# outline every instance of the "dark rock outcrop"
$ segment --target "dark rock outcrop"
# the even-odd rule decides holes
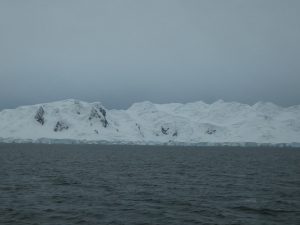
[[[37,110],[35,117],[34,117],[36,121],[40,123],[42,125],[44,125],[45,121],[45,120],[44,116],[45,112],[42,106]]]
[[[69,127],[66,123],[62,121],[58,121],[55,126],[54,131],[56,132],[65,130],[69,129]]]
[[[208,129],[206,132],[206,133],[211,135],[212,134],[216,133],[216,129]]]
[[[106,117],[106,110],[101,107],[98,107],[98,109],[103,116]]]
[[[143,137],[144,137],[144,135],[139,124],[135,123],[137,124],[135,124],[138,129],[139,134]]]
[[[178,134],[177,129],[172,135],[173,137],[178,136]]]
[[[103,127],[107,127],[108,125],[108,120],[107,122],[106,118],[102,119],[101,120]]]
[[[167,128],[161,127],[161,131],[164,135],[168,135],[169,131],[168,133],[169,129],[170,128]]]
[[[108,126],[108,122],[106,118],[106,112],[103,108],[99,107],[93,107],[90,114],[89,119],[90,120],[96,119],[100,119],[101,124],[102,122],[103,127],[107,127]]]
[[[136,123],[137,124],[135,124],[139,131],[141,130],[141,129],[140,125]]]
[[[98,112],[95,108],[92,108],[89,118],[89,120],[92,120],[94,118],[101,118],[101,117]]]

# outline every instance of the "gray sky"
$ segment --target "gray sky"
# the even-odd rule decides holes
[[[14,107],[20,105],[46,102],[68,98],[75,98],[90,101],[101,101],[107,108],[126,108],[134,102],[148,100],[158,103],[175,102],[187,102],[201,100],[209,103],[221,98],[227,101],[237,101],[252,104],[258,101],[269,101],[286,106],[300,103],[300,0],[146,0],[14,0],[0,0],[0,109]]]

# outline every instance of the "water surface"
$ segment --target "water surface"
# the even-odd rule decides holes
[[[0,224],[41,224],[45,225],[102,224],[124,224],[128,225],[141,224],[176,224],[180,225],[189,224],[293,224],[300,224],[300,150],[289,148],[250,148],[216,147],[212,148],[202,147],[163,147],[78,145],[43,145],[21,144],[1,144],[0,149]]]

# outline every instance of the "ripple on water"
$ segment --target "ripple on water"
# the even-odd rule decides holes
[[[300,149],[242,148],[190,148],[113,146],[79,146],[53,145],[50,150],[46,145],[0,145],[0,159],[11,159],[1,161],[0,168],[0,225],[29,224],[49,225],[58,224],[68,225],[81,224],[120,224],[124,225],[151,224],[172,224],[176,225],[191,224],[267,224],[274,225],[289,224],[293,225],[300,224],[300,171],[299,167],[300,157]]]

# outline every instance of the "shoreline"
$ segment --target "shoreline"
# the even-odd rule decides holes
[[[300,148],[300,143],[296,142],[288,143],[272,143],[242,142],[199,142],[195,143],[179,142],[148,142],[142,141],[144,142],[128,141],[96,141],[69,139],[51,139],[43,138],[35,140],[29,139],[18,139],[4,138],[0,138],[0,144],[34,144],[39,145],[37,144],[48,145],[88,145],[111,146],[155,146],[160,147],[164,146],[175,147],[231,147],[269,147],[286,148],[284,147],[293,148]]]

